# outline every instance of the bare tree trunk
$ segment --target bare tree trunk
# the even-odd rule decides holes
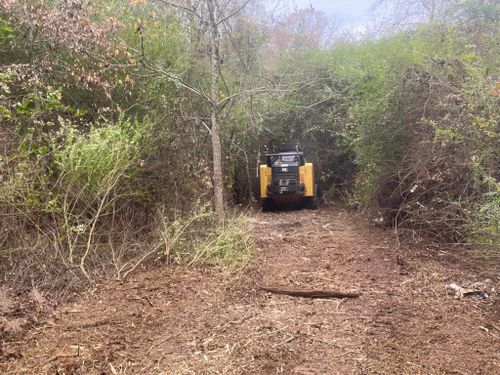
[[[212,123],[211,130],[211,135],[213,159],[213,169],[214,201],[216,214],[221,219],[224,215],[224,191],[222,167],[222,151],[218,118],[219,113],[218,102],[218,79],[220,72],[220,60],[219,51],[220,43],[219,26],[218,22],[216,0],[207,0],[207,4],[210,17],[210,34],[211,56],[211,119]]]

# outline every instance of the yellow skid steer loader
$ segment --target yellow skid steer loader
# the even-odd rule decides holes
[[[266,160],[266,164],[262,164],[259,169],[260,187],[260,194],[263,210],[270,210],[276,207],[297,206],[316,209],[318,206],[318,187],[315,182],[314,169],[313,164],[305,162],[304,153],[297,144],[285,145],[279,153],[275,153],[265,154]]]

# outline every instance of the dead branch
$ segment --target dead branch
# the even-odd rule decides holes
[[[352,292],[344,292],[329,290],[314,290],[299,288],[293,288],[277,286],[259,286],[258,288],[264,291],[276,294],[281,294],[298,297],[323,299],[330,298],[358,298],[360,295],[360,293]]]

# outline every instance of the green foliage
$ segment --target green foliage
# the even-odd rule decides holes
[[[487,176],[483,171],[479,171],[475,179],[481,179],[481,183],[484,191],[476,203],[470,216],[471,238],[473,241],[483,244],[490,244],[496,246],[500,245],[500,182],[490,176]],[[476,163],[476,168],[481,168]]]
[[[9,84],[12,80],[10,73],[0,72],[0,120],[7,120],[11,119],[12,115],[10,106],[8,104],[8,96],[11,92]]]
[[[210,204],[202,204],[200,198],[191,212],[174,218],[167,218],[164,212],[159,214],[161,224],[159,234],[161,238],[161,243],[158,247],[161,255],[171,262],[194,264],[214,264],[228,266],[241,266],[247,262],[252,252],[253,243],[246,229],[246,218],[244,214],[226,217],[223,222],[218,221]]]
[[[87,134],[83,134],[69,124],[62,124],[62,132],[65,137],[65,143],[54,152],[54,159],[60,174],[66,183],[84,186],[86,191],[98,196],[117,183],[120,178],[126,177],[125,172],[129,174],[133,173],[133,168],[139,166],[139,157],[148,141],[151,127],[148,120],[128,119],[122,113],[115,123],[106,122],[92,128]]]
[[[194,243],[191,263],[203,263],[223,265],[227,266],[244,265],[249,259],[251,255],[253,245],[252,240],[245,227],[245,216],[241,215],[236,217],[226,218],[225,223],[220,223],[214,227],[209,231],[207,236],[200,242]]]
[[[67,107],[60,102],[62,98],[61,89],[52,89],[52,87],[48,87],[47,90],[33,91],[24,96],[23,100],[15,104],[17,114],[30,117],[36,117],[45,115],[59,111],[64,111]]]
[[[450,7],[447,14],[467,20],[474,20],[478,22],[485,23],[485,22],[492,23],[497,22],[500,18],[500,5],[497,1],[493,0],[480,1],[474,0],[468,0],[459,2],[455,5]]]
[[[411,100],[411,94],[405,84],[405,76],[412,65],[419,66],[421,58],[427,47],[417,38],[413,39],[402,33],[385,39],[363,42],[356,46],[349,44],[340,46],[333,51],[335,63],[332,67],[332,74],[349,80],[349,117],[354,123],[352,127],[346,128],[346,135],[350,140],[356,154],[355,160],[359,170],[358,185],[361,200],[367,205],[372,198],[380,177],[384,173],[400,160],[409,130],[406,125],[403,110]]]
[[[477,205],[473,217],[473,240],[481,243],[485,242],[494,245],[500,244],[500,192],[490,192],[485,194],[481,203]]]
[[[356,196],[365,206],[374,207],[387,212],[387,219],[390,223],[396,215],[402,227],[407,226],[445,241],[464,241],[479,230],[496,236],[497,192],[487,180],[499,181],[498,161],[499,114],[498,99],[494,95],[497,75],[499,70],[498,59],[492,51],[498,50],[498,39],[495,35],[496,20],[476,14],[497,5],[474,2],[465,2],[453,11],[461,15],[456,23],[423,25],[411,32],[395,34],[379,40],[340,44],[333,51],[332,75],[347,80],[348,94],[345,98],[349,108],[345,126],[344,133],[353,148],[358,172],[356,176]]]
[[[9,39],[13,37],[13,33],[14,29],[9,25],[8,21],[2,18],[0,18],[0,40],[3,41],[6,39]]]

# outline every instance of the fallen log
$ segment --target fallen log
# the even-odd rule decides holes
[[[335,298],[356,298],[360,296],[360,293],[350,292],[343,292],[328,290],[314,290],[298,288],[292,288],[276,286],[259,286],[258,288],[265,291],[276,294],[280,294],[299,297],[310,298],[322,299]]]

